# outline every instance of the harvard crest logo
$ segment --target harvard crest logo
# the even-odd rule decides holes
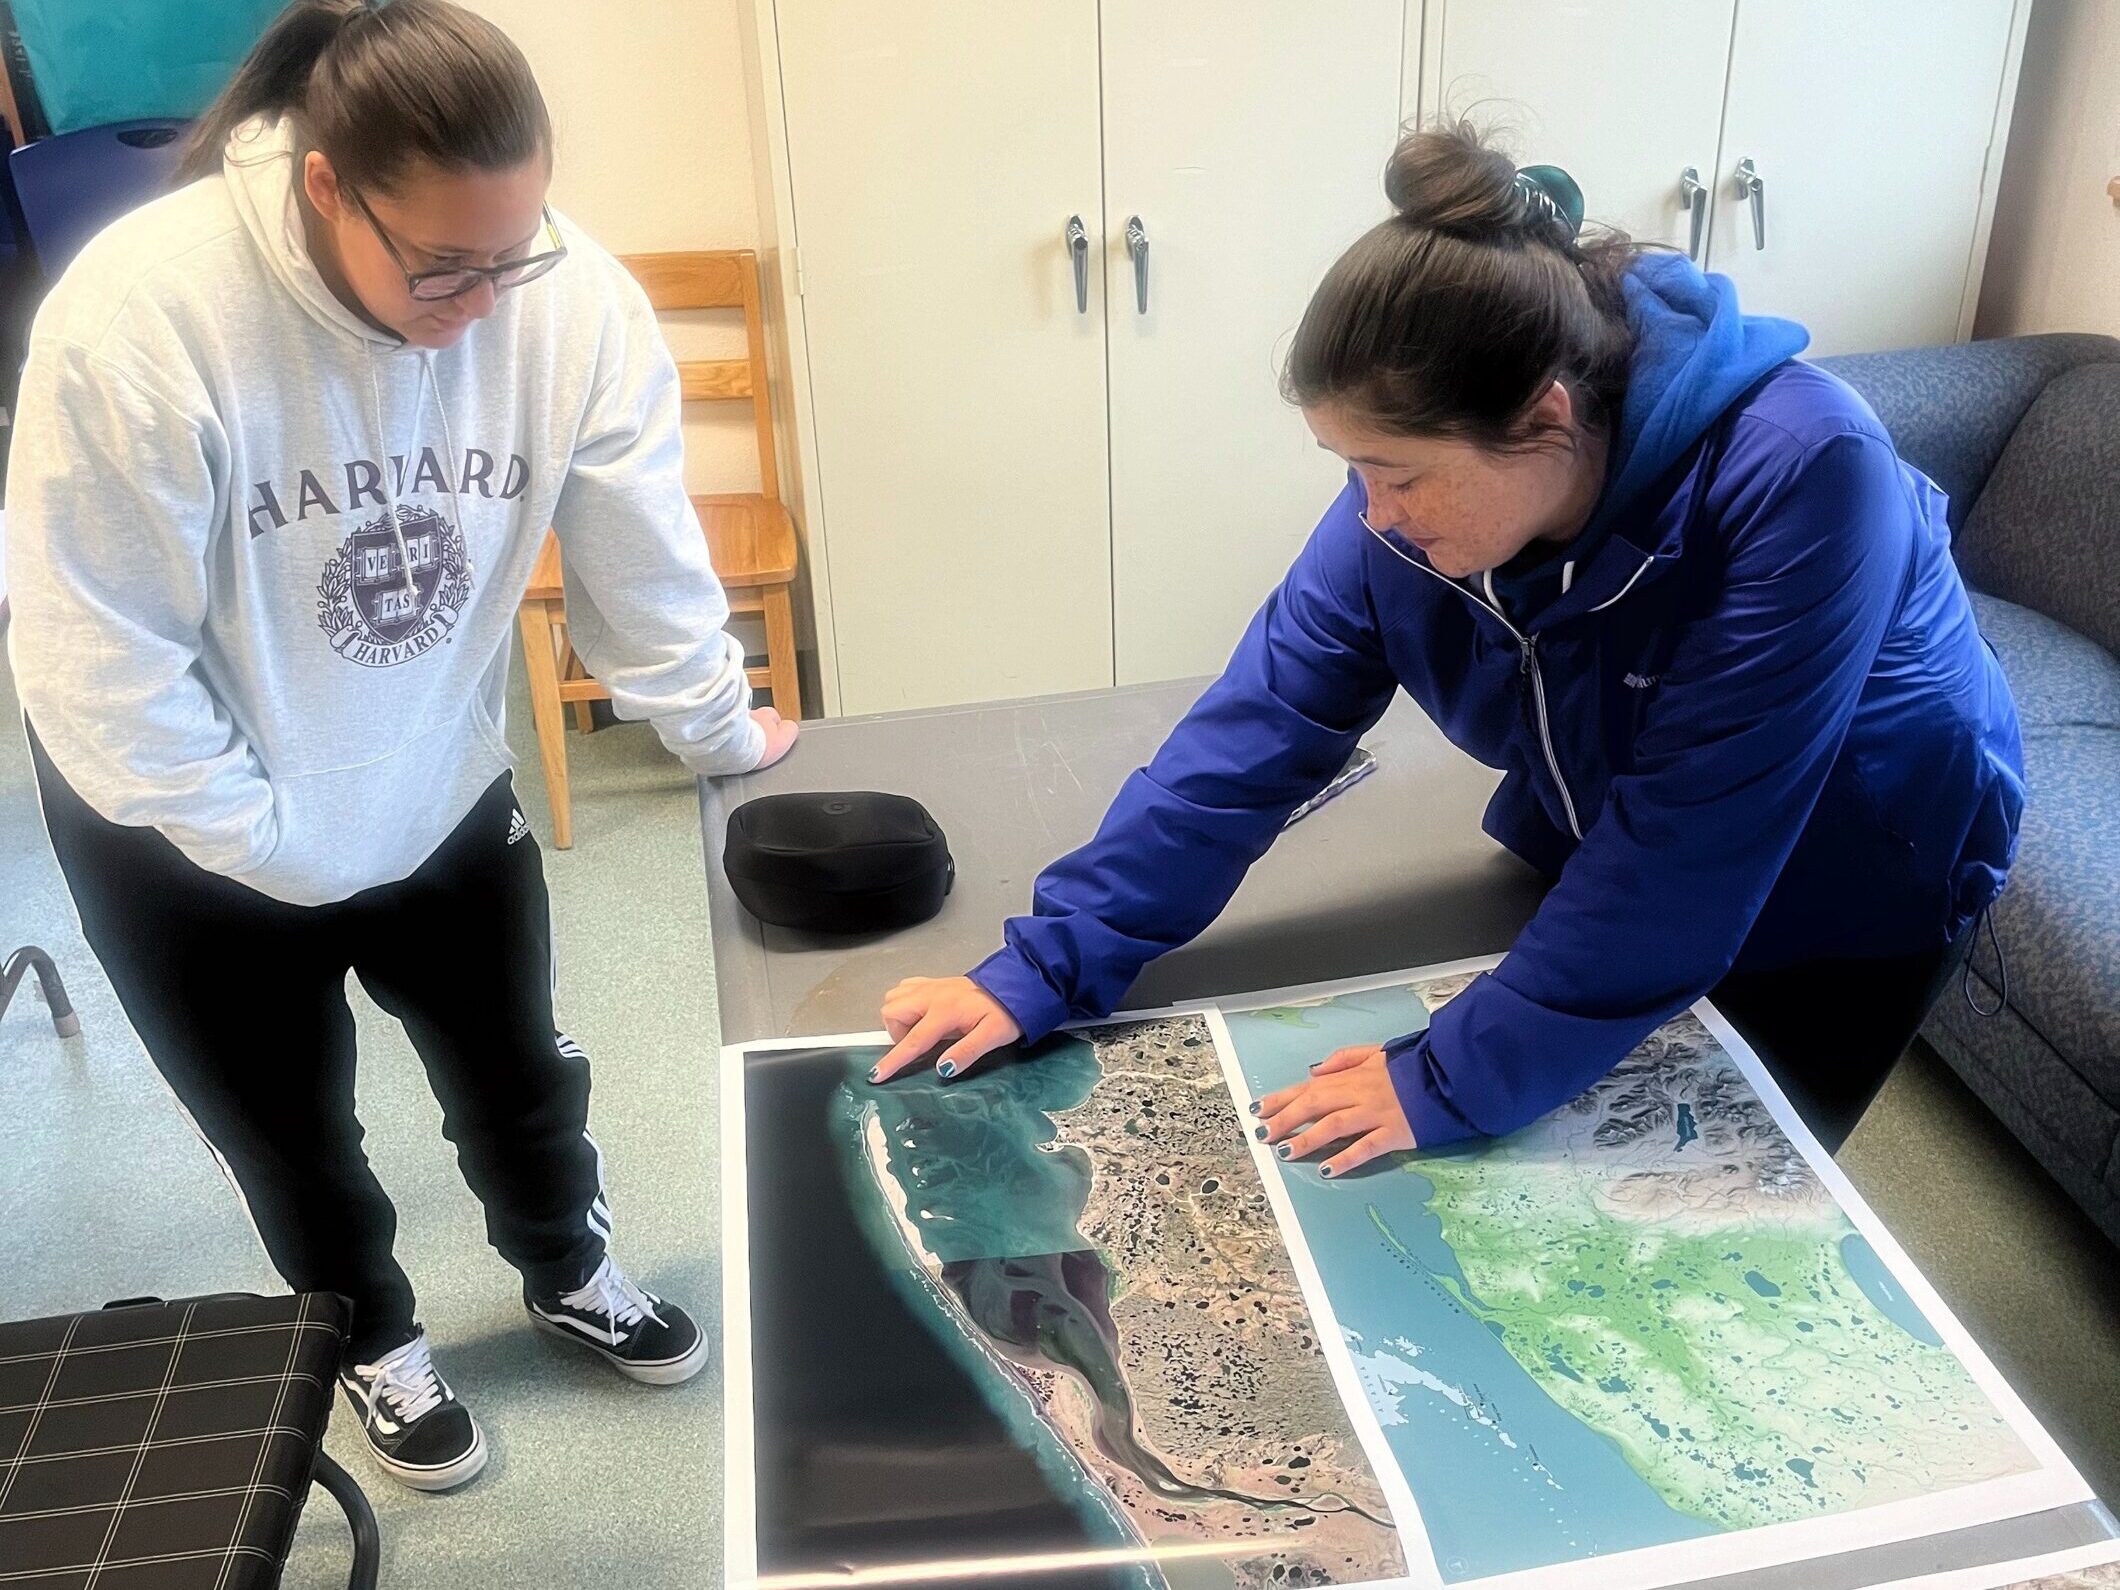
[[[390,511],[354,528],[324,567],[319,585],[318,622],[336,652],[357,663],[373,667],[393,666],[419,655],[446,637],[456,623],[471,590],[461,532],[438,514],[426,508],[401,506],[396,511],[405,554],[400,558],[399,536],[392,533]]]

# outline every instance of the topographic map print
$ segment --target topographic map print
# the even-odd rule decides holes
[[[1370,1404],[1416,1501],[1442,1576],[1452,1582],[1836,1513],[2033,1470],[2039,1464],[1849,1220],[1711,1032],[1690,1012],[1664,1026],[1588,1093],[1521,1132],[1326,1184],[1307,1166],[1283,1167],[1284,1183]],[[1240,1069],[1253,1096],[1284,1086],[1331,1049],[1415,1030],[1473,979],[1458,975],[1225,1016]]]
[[[842,1139],[855,1172],[849,1179],[890,1208],[896,1262],[917,1270],[935,1327],[974,1352],[994,1398],[1024,1409],[1074,1478],[1081,1511],[1116,1544],[1148,1548],[1140,1578],[1150,1585],[1256,1587],[1358,1583],[1403,1575],[1406,1562],[1382,1492],[1342,1404],[1239,1121],[1205,1019],[1191,1015],[1086,1029],[1029,1063],[980,1071],[947,1086],[923,1072],[874,1088],[851,1078],[842,1093]]]

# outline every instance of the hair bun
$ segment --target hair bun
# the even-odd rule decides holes
[[[1513,239],[1536,239],[1564,249],[1572,245],[1582,225],[1583,203],[1580,187],[1559,167],[1535,166],[1519,170],[1510,155],[1496,146],[1482,129],[1467,120],[1430,125],[1404,134],[1395,149],[1385,171],[1385,193],[1404,222],[1474,242],[1500,243]]]

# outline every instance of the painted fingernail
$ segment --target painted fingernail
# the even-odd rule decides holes
[[[1269,1134],[1269,1129],[1266,1125],[1261,1124],[1254,1130],[1254,1135],[1257,1140],[1265,1141]]]
[[[1291,1157],[1292,1149],[1291,1145],[1285,1143],[1278,1146],[1275,1151],[1278,1158],[1286,1160]]]
[[[1249,1104],[1249,1113],[1255,1116],[1260,1115],[1261,1107],[1258,1101],[1254,1101]]]
[[[939,1076],[946,1079],[953,1076],[956,1072],[957,1068],[954,1062],[945,1061],[938,1064],[937,1071]]]
[[[1320,1171],[1321,1177],[1328,1179],[1332,1178],[1335,1173],[1334,1169],[1330,1165],[1322,1166]]]
[[[882,1081],[880,1066],[870,1069],[866,1076],[871,1083],[876,1083]]]

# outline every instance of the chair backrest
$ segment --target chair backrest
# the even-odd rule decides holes
[[[2120,362],[2089,363],[2059,374],[2038,397],[2015,428],[1956,546],[1958,564],[1968,583],[1997,597],[2042,612],[2096,641],[2120,659],[2120,467]]]
[[[749,400],[752,404],[762,493],[771,500],[779,499],[777,463],[760,301],[757,256],[752,250],[692,251],[623,255],[619,260],[641,285],[657,311],[740,308],[744,312],[748,351],[745,359],[679,361],[682,396],[687,401]]]
[[[55,281],[82,246],[108,223],[165,190],[181,153],[185,121],[154,120],[120,123],[52,136],[14,149],[8,158],[26,228],[46,276]]]
[[[195,117],[215,98],[284,4],[282,0],[31,0],[10,0],[9,8],[36,99],[52,132],[63,133],[148,117]]]
[[[2062,333],[2025,336],[1880,353],[1841,355],[1819,359],[1819,366],[1847,382],[1874,408],[1901,456],[1941,486],[1950,496],[1949,521],[1955,536],[1964,527],[2018,423],[2053,378],[2082,364],[2110,362],[2120,357],[2120,341],[2096,335]]]

